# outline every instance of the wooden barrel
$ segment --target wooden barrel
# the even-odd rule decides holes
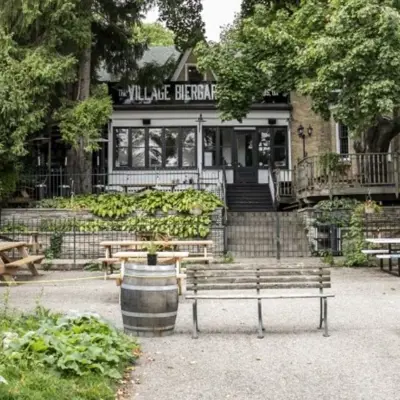
[[[137,336],[155,337],[156,336],[166,336],[172,334],[174,330],[178,307],[178,288],[176,274],[175,265],[160,265],[154,266],[131,264],[125,264],[125,268],[123,280],[121,287],[121,308],[124,328],[125,332]]]

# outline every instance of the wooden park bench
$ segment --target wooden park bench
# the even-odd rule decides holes
[[[255,265],[244,265],[232,266],[220,265],[204,266],[195,265],[187,267],[187,291],[193,291],[193,295],[188,293],[185,297],[193,300],[193,338],[198,338],[198,300],[258,300],[258,337],[263,339],[262,300],[285,299],[316,298],[320,300],[320,314],[319,329],[324,325],[324,336],[328,337],[328,298],[335,295],[323,293],[323,289],[331,288],[331,281],[330,270],[325,267],[275,267]],[[280,293],[264,292],[268,289],[314,289],[318,289],[319,293]],[[247,294],[237,293],[238,290],[254,291]],[[227,294],[219,293],[223,291]]]

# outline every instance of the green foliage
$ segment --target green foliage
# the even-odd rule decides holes
[[[335,198],[332,200],[325,200],[318,203],[314,208],[316,211],[315,215],[316,219],[315,222],[315,226],[322,224],[327,224],[334,225],[337,227],[347,227],[350,222],[351,216],[354,210],[360,203],[360,202],[355,199],[341,198],[343,199]]]
[[[229,264],[233,263],[235,259],[234,258],[233,254],[230,252],[226,252],[228,253],[224,254],[222,262],[225,264]]]
[[[78,399],[85,400],[114,399],[117,380],[121,378],[126,366],[135,361],[138,354],[138,347],[131,338],[120,333],[93,314],[56,315],[38,306],[34,314],[16,316],[9,314],[6,302],[4,308],[0,313],[0,337],[1,341],[0,364],[0,375],[8,384],[0,384],[0,398],[10,400],[52,400],[56,398],[61,400]]]
[[[193,207],[200,206],[204,214],[212,213],[217,207],[223,207],[223,204],[217,196],[207,191],[202,191],[191,189],[179,192],[168,192],[153,190],[146,191],[137,195],[119,194],[85,195],[81,195],[70,198],[56,198],[44,200],[40,203],[39,207],[44,208],[52,208],[88,209],[96,216],[104,218],[117,219],[122,219],[127,217],[137,210],[153,215],[158,211],[167,212],[173,210],[183,214],[189,214]]]
[[[338,173],[336,174],[343,174],[347,170],[349,166],[345,163],[340,154],[336,153],[329,152],[329,153],[322,154],[319,158],[319,162],[322,174],[326,175]]]
[[[94,87],[92,96],[85,100],[77,103],[67,104],[57,113],[56,118],[60,120],[60,131],[64,140],[75,148],[79,147],[79,141],[83,140],[87,152],[98,149],[96,140],[100,135],[101,130],[106,124],[112,112],[112,102],[108,93],[108,89],[106,85],[99,85]]]
[[[45,251],[45,255],[47,259],[59,259],[62,253],[63,236],[64,236],[62,232],[56,231],[51,235],[50,240],[50,245]]]
[[[6,198],[14,192],[16,188],[17,176],[17,174],[15,170],[10,169],[8,170],[3,170],[0,175],[0,201]],[[0,151],[1,153],[1,148]]]
[[[378,122],[390,132],[393,127],[393,135],[399,132],[400,80],[400,5],[398,1],[386,0],[308,0],[296,3],[297,7],[286,6],[290,1],[259,1],[245,0],[242,18],[238,18],[225,33],[219,44],[200,45],[198,49],[199,63],[203,70],[211,68],[219,78],[217,91],[218,105],[224,120],[244,119],[254,99],[259,99],[265,89],[286,93],[294,91],[312,97],[314,110],[326,119],[332,116],[346,125],[354,136],[359,137]],[[385,151],[383,142],[377,150]],[[377,131],[374,136],[379,136],[383,131]],[[280,4],[272,8],[271,3]]]
[[[345,257],[345,265],[349,267],[362,266],[368,266],[368,256],[362,253],[362,249],[368,249],[372,247],[365,239],[365,229],[364,225],[365,209],[365,204],[361,203],[355,208],[351,216],[348,233],[347,231],[343,241],[343,254]]]
[[[173,32],[165,27],[161,24],[157,22],[153,23],[145,23],[138,25],[134,26],[133,33],[135,40],[150,46],[170,46],[174,45],[175,36]]]

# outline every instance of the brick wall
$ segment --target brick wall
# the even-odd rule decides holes
[[[335,130],[331,130],[335,123],[330,121],[325,121],[311,110],[311,100],[292,91],[291,96],[292,109],[291,130],[292,160],[292,166],[297,164],[298,160],[303,158],[303,140],[298,136],[297,129],[301,124],[305,128],[306,140],[306,151],[309,157],[310,156],[321,154],[331,151],[334,151],[336,145],[335,138]],[[307,137],[307,128],[311,125],[313,129],[313,133],[311,137]]]

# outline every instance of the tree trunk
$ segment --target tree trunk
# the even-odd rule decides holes
[[[81,193],[91,193],[92,189],[92,153],[85,151],[86,144],[83,137],[79,138],[78,147],[70,150],[68,154],[68,169],[71,180],[71,191],[78,194]],[[91,44],[89,44],[87,48],[83,51],[79,64],[79,75],[77,93],[77,101],[83,101],[89,98],[90,94],[91,74]]]

